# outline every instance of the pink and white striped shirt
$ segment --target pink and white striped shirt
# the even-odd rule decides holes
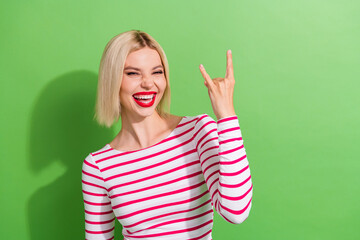
[[[82,172],[82,185],[85,210],[85,238],[89,240],[98,239],[106,240],[114,239],[114,229],[115,219],[119,220],[123,228],[123,235],[125,240],[142,239],[169,239],[173,240],[196,239],[210,240],[213,223],[213,207],[227,221],[237,224],[242,223],[248,216],[251,208],[252,192],[252,184],[250,171],[237,116],[233,116],[220,119],[216,122],[206,114],[190,117],[184,117],[170,135],[156,144],[143,149],[123,152],[112,148],[107,144],[101,149],[88,155],[83,163]]]

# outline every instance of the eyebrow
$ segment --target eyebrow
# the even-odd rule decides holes
[[[131,69],[132,69],[140,71],[140,69],[138,68],[133,67],[129,66],[127,67],[125,67],[124,70]],[[161,65],[159,65],[152,68],[152,70],[153,70],[160,67],[163,68],[163,66]]]

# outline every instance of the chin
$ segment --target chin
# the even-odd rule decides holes
[[[132,113],[138,115],[140,117],[148,117],[153,115],[153,114],[157,112],[156,109],[157,104],[156,106],[155,104],[151,107],[145,108],[137,107],[137,109]]]

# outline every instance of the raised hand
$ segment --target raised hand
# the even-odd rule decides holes
[[[208,91],[214,113],[218,120],[225,117],[232,116],[236,115],[233,104],[233,96],[235,81],[233,72],[232,55],[231,50],[227,50],[227,62],[225,78],[220,78],[220,77],[212,79],[207,73],[203,65],[201,63],[199,67],[201,73],[205,80],[204,84],[208,89]]]

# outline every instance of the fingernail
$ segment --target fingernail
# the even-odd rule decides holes
[[[200,68],[203,68],[203,66],[204,65],[200,64]]]
[[[227,51],[231,54],[232,53],[230,49]]]

